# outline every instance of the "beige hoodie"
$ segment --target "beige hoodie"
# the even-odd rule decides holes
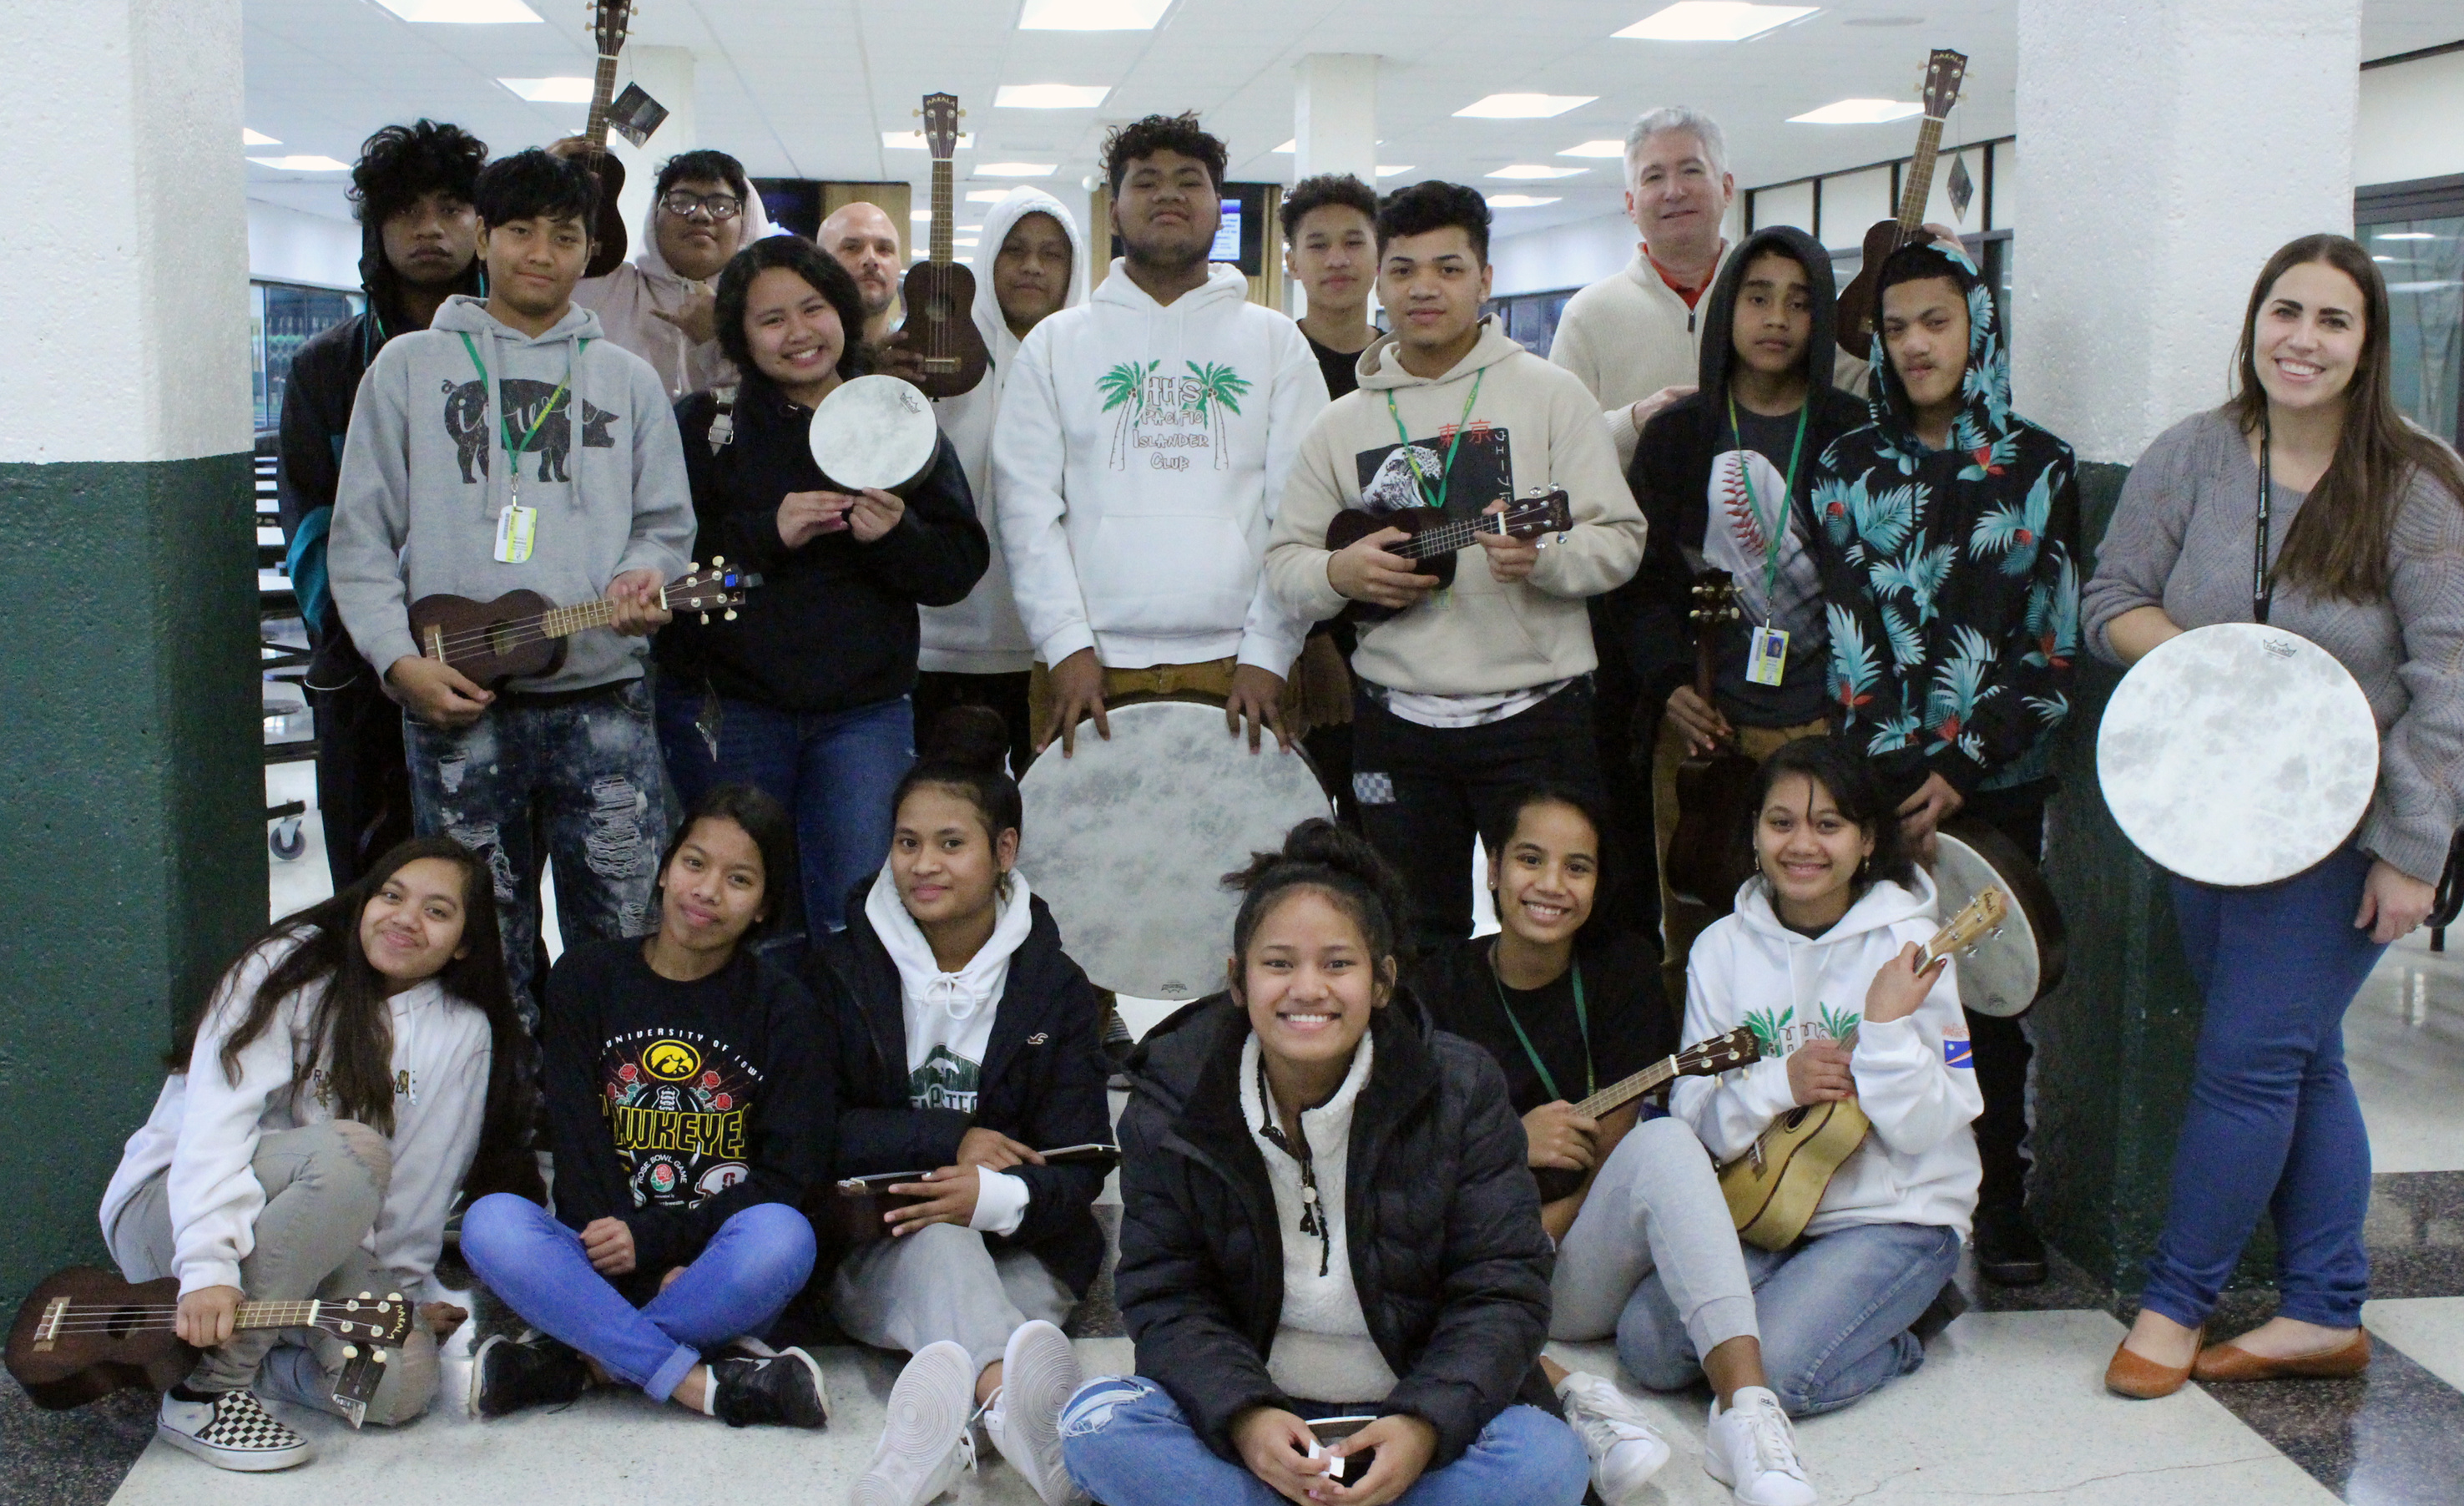
[[[1535,487],[1561,486],[1570,494],[1574,528],[1546,541],[1529,579],[1507,585],[1496,581],[1478,543],[1460,551],[1454,585],[1390,619],[1362,626],[1353,668],[1371,683],[1406,693],[1459,696],[1524,690],[1587,673],[1597,665],[1585,600],[1626,582],[1639,565],[1645,531],[1594,398],[1579,380],[1523,349],[1490,319],[1484,319],[1475,348],[1448,373],[1435,380],[1413,376],[1400,365],[1394,336],[1383,337],[1361,355],[1361,388],[1326,408],[1302,442],[1284,494],[1265,562],[1268,580],[1281,602],[1309,619],[1332,618],[1349,604],[1328,582],[1327,529],[1336,511],[1359,505],[1364,485],[1388,482],[1398,470],[1397,413],[1415,449],[1438,463],[1478,378],[1470,424],[1450,476],[1449,510],[1476,512],[1500,496],[1527,497]]]

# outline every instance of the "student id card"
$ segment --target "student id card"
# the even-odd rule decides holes
[[[521,565],[530,558],[534,547],[537,509],[516,503],[506,507],[497,520],[493,558],[498,563]]]
[[[1749,630],[1749,646],[1746,677],[1749,683],[1775,688],[1782,684],[1790,638],[1788,631],[1767,624],[1763,627]]]

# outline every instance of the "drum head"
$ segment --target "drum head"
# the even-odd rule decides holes
[[[807,433],[812,456],[825,478],[846,491],[892,490],[915,480],[933,460],[938,432],[930,402],[913,385],[894,376],[876,374],[853,378],[831,390],[815,410]]]
[[[1155,700],[1111,710],[1109,742],[1082,723],[1074,756],[1064,758],[1057,743],[1034,760],[1021,782],[1024,821],[1019,869],[1049,905],[1067,948],[1097,986],[1134,997],[1187,1000],[1221,989],[1239,896],[1221,886],[1221,875],[1245,865],[1254,852],[1277,850],[1292,825],[1331,812],[1317,777],[1301,754],[1281,752],[1270,736],[1253,756],[1244,738],[1228,734],[1219,706]]]
[[[2123,831],[2147,857],[2168,871],[2198,882],[2230,887],[2262,886],[2298,875],[2332,854],[2356,830],[2375,791],[2378,774],[2378,734],[2369,704],[2348,672],[2326,651],[2295,633],[2255,624],[2218,624],[2186,632],[2157,647],[2127,673],[2106,705],[2096,758],[2102,795]]]
[[[1955,972],[1961,1003],[1969,1010],[1988,1016],[2012,1017],[2028,1010],[2041,992],[2040,945],[2024,908],[2010,893],[1993,867],[1976,848],[1947,831],[1938,831],[1932,875],[1937,890],[1939,913],[1947,921],[1988,888],[2001,887],[2011,900],[2002,926],[1955,959]]]

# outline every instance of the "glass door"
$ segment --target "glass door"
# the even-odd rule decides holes
[[[2417,424],[2453,445],[2464,426],[2464,213],[2371,222],[2359,228],[2359,236],[2386,277],[2389,298],[2393,396],[2399,408]]]

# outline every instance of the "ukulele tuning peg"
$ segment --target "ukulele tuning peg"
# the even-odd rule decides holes
[[[733,609],[729,609],[723,614],[724,620],[731,621],[737,620],[738,613]]]
[[[706,611],[699,613],[699,620],[701,625],[709,625],[711,618],[710,614]]]
[[[398,1303],[404,1300],[401,1295],[397,1292],[393,1292],[388,1294],[386,1300],[393,1303]]]
[[[723,569],[725,564],[724,557],[715,555],[712,564],[714,569]]]
[[[343,1346],[343,1353],[346,1360],[356,1359],[359,1351],[357,1345],[347,1344]]]
[[[687,574],[698,573],[700,567],[697,562],[688,561]]]
[[[373,1300],[373,1293],[366,1291],[363,1291],[359,1296],[359,1300]]]
[[[376,1363],[381,1365],[386,1363],[388,1360],[388,1353],[383,1349],[376,1349],[371,1352],[371,1360]]]

